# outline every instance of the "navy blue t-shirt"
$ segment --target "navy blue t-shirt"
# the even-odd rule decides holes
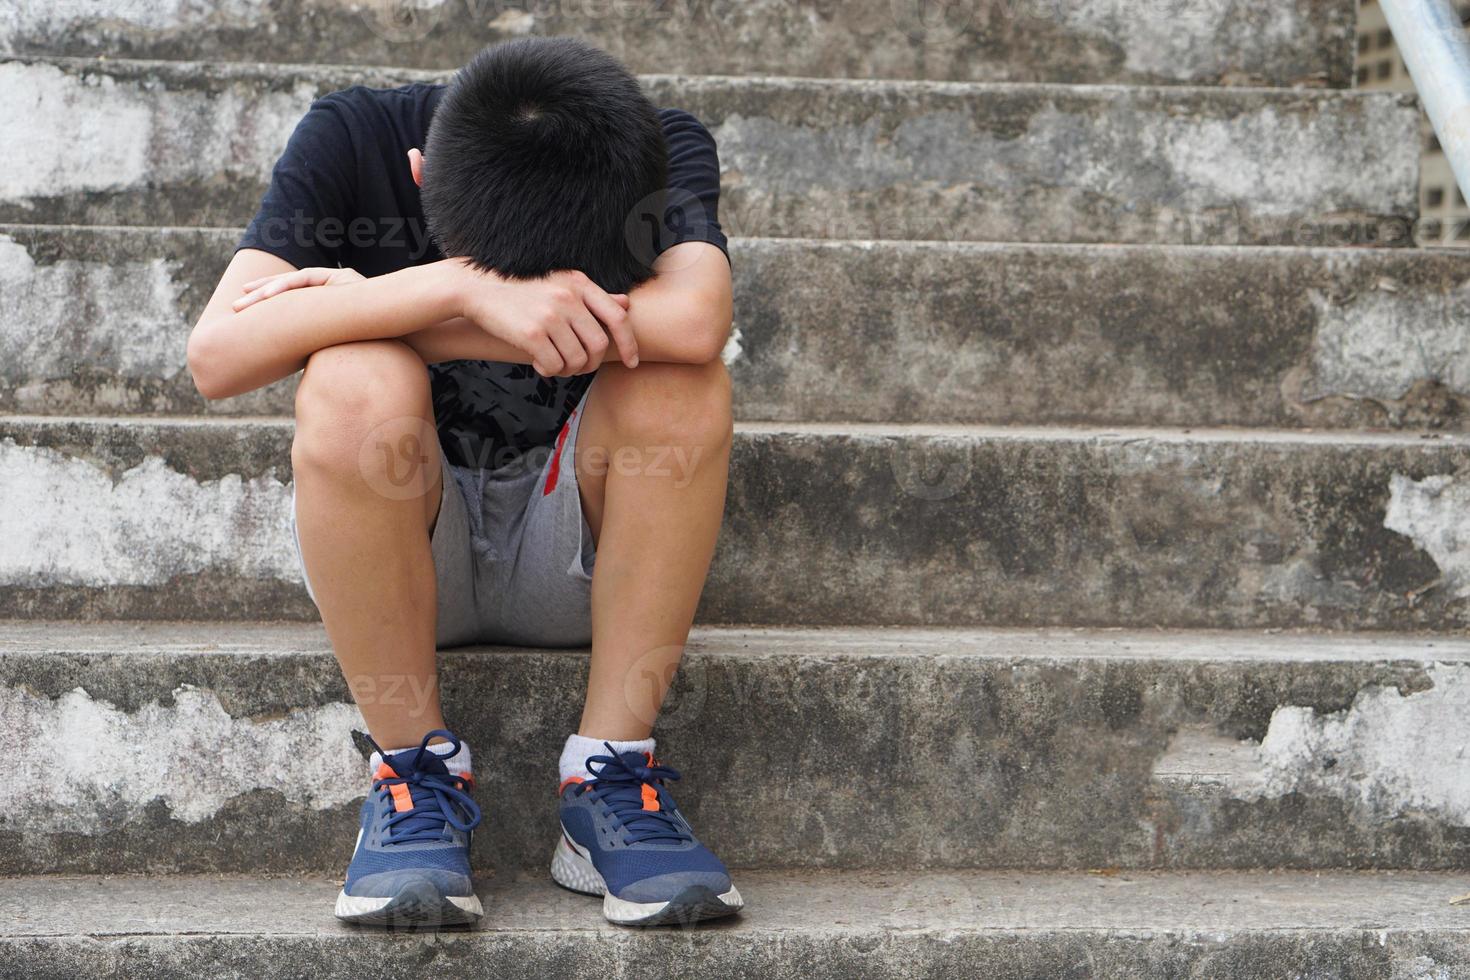
[[[270,252],[297,267],[346,267],[371,277],[443,259],[428,237],[418,189],[409,170],[407,151],[424,147],[430,121],[446,86],[414,84],[392,89],[351,88],[316,100],[291,136],[258,211],[237,247]],[[430,367],[435,415],[441,443],[451,464],[498,469],[531,448],[550,445],[593,377],[541,378],[530,366],[486,361],[453,361]],[[648,215],[650,257],[682,241],[705,241],[727,251],[727,241],[718,223],[719,167],[714,139],[694,116],[679,109],[659,110],[669,156],[667,209],[660,222]]]

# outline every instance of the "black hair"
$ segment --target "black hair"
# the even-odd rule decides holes
[[[631,73],[608,53],[571,38],[521,38],[485,48],[460,70],[436,109],[426,141],[421,197],[430,236],[447,257],[468,257],[475,266],[514,278],[537,278],[555,270],[578,269],[609,292],[623,292],[652,276],[648,250],[632,247],[625,231],[636,210],[650,210],[650,200],[663,191],[667,178],[667,151],[658,114]]]

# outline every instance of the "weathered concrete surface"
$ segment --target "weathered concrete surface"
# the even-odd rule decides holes
[[[1443,251],[1242,248],[934,245],[759,241],[736,250],[738,354],[730,358],[742,419],[983,422],[1027,424],[1465,427],[1470,379],[1470,257]]]
[[[797,622],[1051,623],[1085,625],[1450,627],[1465,621],[1464,605],[1443,585],[1439,566],[1411,540],[1385,527],[1395,473],[1415,480],[1444,475],[1461,482],[1464,448],[1459,439],[1283,433],[934,429],[752,425],[740,446],[720,557],[705,604],[705,614],[718,621]],[[751,582],[810,582],[820,568],[810,592],[753,593]],[[1439,519],[1457,524],[1464,516],[1446,511]]]
[[[1412,244],[1409,225],[1416,215],[1418,114],[1412,97],[1386,93],[991,85],[662,76],[646,79],[656,102],[688,108],[709,126],[720,146],[725,185],[720,217],[733,234],[844,238],[1188,243],[1192,244],[1311,243],[1343,237],[1352,244]],[[314,95],[355,84],[390,85],[441,75],[407,71],[69,60],[0,62],[0,136],[12,149],[12,165],[0,180],[0,220],[42,223],[241,225],[254,213],[276,155]]]
[[[1197,840],[1203,844],[1195,859],[1206,865],[1237,865],[1242,857],[1299,828],[1330,823],[1337,826],[1323,856],[1324,864],[1358,866],[1396,863],[1405,853],[1437,851],[1447,840],[1445,829],[1470,826],[1470,804],[1460,774],[1466,747],[1465,721],[1470,703],[1470,685],[1464,663],[1435,662],[1426,666],[1418,686],[1366,686],[1345,706],[1330,712],[1297,705],[1278,705],[1260,739],[1237,740],[1201,725],[1178,731],[1155,769],[1160,812],[1153,821],[1165,852],[1178,840]],[[1432,813],[1437,816],[1401,837],[1360,832],[1386,818],[1404,829],[1403,816]],[[1448,833],[1464,839],[1463,828]]]
[[[1406,636],[1054,631],[699,630],[658,725],[661,753],[687,774],[677,793],[704,838],[737,866],[838,867],[1300,867],[1460,868],[1470,857],[1470,816],[1455,777],[1470,686],[1470,641]],[[15,800],[0,831],[0,873],[340,870],[348,858],[367,770],[350,737],[360,722],[318,626],[12,623],[0,626],[0,722],[18,759],[7,776]],[[559,746],[576,717],[587,664],[584,652],[482,648],[441,654],[447,715],[473,746],[491,828],[476,838],[481,868],[540,870],[557,831],[549,787]],[[1269,780],[1222,782],[1217,765],[1184,752],[1203,740],[1252,759]],[[403,687],[359,695],[421,700],[423,692]],[[1425,765],[1407,764],[1411,745]]]
[[[0,228],[0,406],[11,411],[56,413],[219,412],[239,414],[291,412],[295,379],[213,406],[198,395],[186,366],[186,347],[189,330],[202,312],[239,238],[236,230],[174,229],[144,233],[128,229],[38,228]]]
[[[872,83],[844,85],[790,79],[733,85],[726,80],[657,77],[648,84],[659,104],[685,104],[709,126],[718,143],[724,172],[721,217],[734,234],[832,238],[1217,244],[1318,244],[1346,237],[1354,244],[1410,245],[1409,223],[1417,216],[1416,111],[1412,99],[1362,101],[1363,93],[1004,86]]]
[[[415,0],[240,0],[204,5],[133,0],[11,1],[0,21],[0,51],[23,54],[105,55],[183,60],[357,63],[456,68],[483,44],[527,34],[572,34],[600,45],[642,71],[1027,81],[1351,85],[1354,5],[1343,0],[1217,0],[1207,3],[1172,0],[972,0],[938,5],[909,0],[634,0]]]
[[[216,423],[125,425],[76,421],[8,427],[0,440],[0,538],[8,542],[0,558],[0,604],[8,615],[28,615],[48,608],[61,615],[117,615],[129,608],[146,616],[184,616],[183,590],[196,593],[198,617],[303,618],[315,611],[302,592],[289,525],[290,491],[289,428],[277,425],[234,426]]]
[[[217,977],[414,978],[428,972],[455,976],[669,978],[714,975],[792,979],[982,977],[1004,980],[1164,980],[1204,976],[1214,980],[1460,978],[1470,969],[1470,944],[1464,910],[1447,904],[1464,886],[1453,876],[1356,874],[1028,875],[983,873],[906,875],[743,872],[738,879],[748,907],[738,918],[694,929],[622,930],[602,922],[596,901],[558,889],[545,879],[482,883],[488,915],[477,928],[424,935],[390,935],[340,925],[329,915],[337,883],[330,880],[16,878],[0,901],[0,972],[42,980],[67,980],[79,976]]]
[[[747,423],[738,427],[725,525],[701,612],[704,622],[783,624],[1153,625],[1191,627],[1460,628],[1470,623],[1456,577],[1466,536],[1462,510],[1447,506],[1420,516],[1409,535],[1393,530],[1406,480],[1443,487],[1470,480],[1470,447],[1465,437],[1232,431],[1098,430]],[[290,424],[278,422],[18,419],[0,425],[0,616],[99,618],[303,618],[313,611],[299,586],[288,532]]]
[[[835,243],[763,239],[735,241],[736,333],[726,357],[734,376],[737,417],[752,420],[1038,423],[1464,428],[1470,420],[1470,256],[1453,250],[1193,248]],[[233,230],[0,227],[0,410],[49,414],[136,413],[290,414],[293,382],[210,405],[196,394],[184,363],[187,331],[206,301],[236,239]]]

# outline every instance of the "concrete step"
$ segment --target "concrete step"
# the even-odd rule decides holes
[[[662,76],[646,79],[655,101],[686,107],[702,118],[719,141],[725,176],[720,218],[734,235],[906,239],[1299,244],[1341,238],[1353,244],[1411,244],[1407,223],[1417,214],[1418,116],[1413,97],[1395,93],[991,85]],[[18,157],[0,183],[0,221],[236,226],[251,217],[286,138],[315,95],[355,84],[390,85],[443,75],[402,70],[62,59],[0,62],[0,89],[16,92],[0,120],[0,136]],[[39,125],[54,138],[33,139]]]
[[[736,333],[726,358],[734,376],[738,418],[752,420],[1132,425],[1372,426],[1464,428],[1470,420],[1470,342],[1462,326],[1470,312],[1470,256],[1459,250],[1240,248],[843,243],[762,239],[735,241]],[[237,233],[223,230],[0,226],[0,411],[48,414],[170,413],[289,414],[293,382],[209,406],[198,397],[185,367],[185,340],[231,252]]]
[[[1349,86],[1352,82],[1355,5],[1348,0],[1216,0],[1208,4],[1164,5],[1152,0],[1025,0],[973,0],[935,5],[913,0],[685,0],[679,2],[440,0],[404,3],[393,0],[236,0],[228,5],[51,3],[41,0],[12,0],[0,28],[0,52],[138,57],[214,61],[291,61],[455,68],[486,43],[529,34],[573,34],[606,48],[640,71],[1031,81]]]
[[[596,900],[562,890],[542,878],[481,883],[487,915],[477,928],[444,934],[393,935],[341,925],[330,916],[338,881],[321,879],[149,878],[33,878],[10,881],[0,899],[0,973],[43,980],[105,975],[250,980],[256,977],[418,978],[431,968],[458,976],[660,978],[723,975],[795,980],[826,978],[1004,977],[1164,980],[1190,975],[1226,980],[1306,976],[1326,978],[1459,977],[1470,967],[1470,933],[1463,910],[1449,904],[1464,888],[1463,878],[1429,874],[1192,874],[1186,875],[810,874],[761,871],[738,876],[747,911],[722,925],[687,929],[625,929],[604,923]]]
[[[701,609],[703,622],[774,624],[1048,625],[1454,629],[1470,625],[1464,516],[1470,478],[1470,437],[1213,430],[1104,430],[745,423],[737,428],[724,530]],[[309,618],[315,612],[302,590],[290,533],[289,421],[3,418],[0,426],[0,616],[153,619]]]
[[[704,839],[734,865],[806,868],[1463,868],[1470,857],[1470,813],[1460,777],[1464,718],[1470,706],[1470,639],[1407,635],[1055,630],[863,630],[698,629],[658,724],[661,754],[685,773],[676,794]],[[0,623],[0,721],[16,760],[6,775],[11,799],[0,834],[0,874],[171,872],[340,872],[350,855],[367,769],[350,736],[361,723],[319,626],[247,624]],[[541,870],[557,835],[553,791],[557,754],[579,713],[587,660],[583,651],[473,647],[440,654],[446,714],[473,746],[488,828],[476,837],[477,863],[483,870]],[[359,697],[423,697],[405,685],[399,691],[357,689]]]

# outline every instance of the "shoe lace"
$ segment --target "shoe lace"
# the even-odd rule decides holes
[[[627,831],[626,841],[631,844],[657,840],[684,842],[694,839],[675,815],[676,808],[662,785],[663,780],[677,781],[681,774],[670,767],[659,764],[650,757],[647,765],[635,764],[617,753],[610,744],[604,743],[610,754],[589,757],[586,765],[595,778],[585,785],[592,799],[605,805],[611,813],[615,823]],[[656,798],[658,809],[646,809],[648,790]]]
[[[425,735],[408,772],[374,779],[373,790],[377,793],[391,793],[393,786],[406,786],[413,806],[405,810],[392,812],[384,824],[386,844],[444,840],[446,825],[468,834],[482,821],[482,812],[474,800],[464,789],[466,782],[462,777],[449,773],[426,772],[419,767],[425,755],[435,756],[427,748],[435,736],[445,738],[452,746],[451,755],[458,752],[460,741],[446,730],[435,730]],[[368,741],[381,756],[383,752],[369,736]]]

